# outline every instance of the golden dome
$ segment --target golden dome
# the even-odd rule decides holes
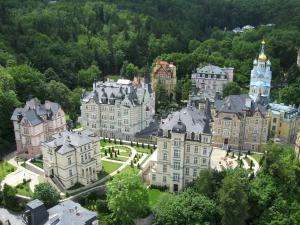
[[[266,61],[267,60],[267,56],[263,53],[259,54],[259,55],[258,59],[262,61]]]
[[[260,61],[267,61],[267,57],[264,52],[265,46],[265,42],[263,39],[261,43],[262,44],[261,49],[261,51],[258,58]]]

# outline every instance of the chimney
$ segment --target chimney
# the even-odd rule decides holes
[[[45,206],[40,200],[36,199],[26,204],[24,213],[23,214],[23,221],[24,221],[26,225],[39,225],[43,224],[48,220],[49,216],[49,214]]]

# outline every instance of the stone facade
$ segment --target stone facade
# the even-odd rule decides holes
[[[157,137],[157,158],[151,169],[150,176],[150,185],[165,186],[172,192],[177,192],[183,189],[185,186],[196,178],[201,170],[210,168],[210,159],[212,151],[212,143],[211,145],[212,136],[209,125],[209,121],[207,118],[205,111],[201,111],[190,105],[180,110],[171,114],[165,119],[161,121]]]
[[[291,106],[287,106],[283,104],[271,103],[269,105],[269,133],[272,138],[278,139],[278,141],[288,143],[294,143],[297,133],[297,118],[299,113],[297,109]]]
[[[258,96],[260,95],[265,98],[269,99],[270,92],[271,86],[272,73],[271,70],[271,62],[270,62],[265,54],[265,43],[263,40],[260,53],[258,59],[253,60],[253,68],[251,71],[251,76],[250,85],[249,96],[255,101]]]
[[[154,91],[156,91],[158,83],[159,83],[165,88],[168,93],[168,94],[172,94],[174,96],[175,89],[177,81],[176,74],[176,66],[171,63],[173,62],[169,63],[165,61],[157,60],[153,69],[151,76],[151,83]]]
[[[196,85],[198,89],[199,87],[199,91],[205,93],[207,97],[210,101],[214,101],[215,98],[222,95],[224,87],[228,83],[233,81],[234,72],[234,68],[221,68],[217,66],[212,65],[208,65],[206,66],[201,68],[197,68],[196,72],[191,75],[192,82],[193,81]]]
[[[94,83],[92,92],[88,92],[84,94],[81,103],[81,114],[79,121],[83,127],[91,130],[104,137],[130,140],[134,139],[135,134],[146,128],[153,119],[155,112],[155,95],[152,91],[150,84],[146,84],[142,82],[134,85],[130,80],[119,79],[117,82],[109,80],[106,82],[98,82]]]
[[[45,174],[47,176],[58,180],[61,185],[62,183],[62,188],[67,189],[71,187],[76,183],[81,183],[82,185],[86,185],[97,180],[97,173],[102,170],[101,160],[100,162],[99,139],[91,132],[86,130],[78,132],[67,131],[54,135],[52,140],[42,143],[43,162]]]
[[[38,99],[34,98],[26,102],[25,108],[17,108],[15,109],[11,118],[14,126],[15,137],[17,150],[18,153],[26,153],[30,157],[41,153],[41,142],[49,140],[53,134],[66,130],[65,114],[59,104],[48,101],[45,101],[45,103],[43,106]]]
[[[215,113],[213,125],[213,142],[215,146],[224,148],[225,149],[233,149],[245,151],[262,151],[262,146],[267,142],[268,134],[268,115],[266,107],[258,101],[256,102],[251,99],[248,95],[231,95],[222,100],[217,100],[215,103]]]

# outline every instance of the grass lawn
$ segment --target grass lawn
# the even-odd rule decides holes
[[[259,154],[255,153],[250,155],[252,157],[259,163],[263,156],[263,154]]]
[[[30,189],[29,182],[24,182],[26,183],[22,183],[18,185],[15,187],[17,192],[17,194],[30,197],[34,194],[33,193]]]
[[[133,146],[136,150],[137,152],[142,153],[151,154],[151,149],[149,149],[146,145],[144,148],[140,146],[139,147]]]
[[[102,163],[103,171],[107,172],[108,174],[118,169],[122,164],[120,163],[111,162],[103,160],[102,159]]]
[[[108,159],[114,160],[118,161],[125,162],[128,160],[128,157],[118,157],[120,156],[114,157],[113,155],[113,158],[108,157]]]
[[[148,189],[149,197],[149,204],[151,208],[155,207],[162,199],[166,198],[170,195],[172,195],[168,192],[166,192],[156,189]]]
[[[5,161],[3,162],[4,161],[0,162],[0,181],[4,179],[6,175],[15,171],[15,167],[8,163],[8,162]]]
[[[34,159],[30,161],[32,162],[31,163],[40,168],[43,169],[43,161],[38,159]]]

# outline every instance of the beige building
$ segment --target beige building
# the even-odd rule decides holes
[[[196,71],[191,76],[192,81],[195,83],[200,92],[203,92],[210,101],[214,101],[215,97],[222,96],[223,90],[226,85],[227,84],[233,81],[234,72],[234,68],[221,68],[217,66],[212,65],[208,65],[201,68],[197,68]]]
[[[25,153],[30,157],[35,155],[41,153],[41,142],[49,140],[53,134],[66,130],[65,114],[60,105],[46,100],[43,106],[38,99],[34,98],[26,102],[25,108],[16,108],[13,113],[11,120],[13,121],[15,136],[17,151],[19,153]]]
[[[207,119],[205,111],[201,111],[190,105],[189,106],[171,114],[165,119],[161,121],[157,137],[157,157],[156,161],[152,163],[152,167],[150,173],[150,185],[165,186],[172,192],[177,192],[183,189],[185,186],[196,178],[201,170],[210,168],[210,159],[212,151],[212,136],[209,125],[209,120]]]
[[[172,64],[174,63],[169,63],[165,61],[157,60],[153,69],[151,76],[151,83],[154,91],[156,91],[158,83],[159,83],[165,88],[168,93],[169,94],[174,96],[175,92],[176,82],[177,84],[176,71],[176,66]]]
[[[153,117],[155,113],[155,94],[152,92],[151,85],[141,82],[135,86],[130,80],[120,79],[116,82],[111,80],[104,82],[96,82],[93,86],[93,91],[85,93],[81,101],[81,116],[79,117],[79,121],[83,127],[92,131],[103,137],[131,140],[135,138],[135,134],[145,129],[153,121]]]
[[[215,112],[213,126],[213,145],[219,147],[226,149],[232,149],[246,151],[262,151],[262,146],[267,142],[268,134],[268,114],[266,106],[259,101],[259,98],[255,103],[248,95],[244,94],[245,95],[231,95],[222,100],[217,100],[215,103]]]
[[[100,160],[99,139],[90,131],[85,130],[79,132],[67,131],[54,135],[52,139],[42,144],[43,162],[45,174],[47,177],[51,177],[55,183],[59,185],[63,189],[67,189],[78,183],[85,185],[95,182],[97,179],[97,173],[103,168]]]
[[[287,143],[294,143],[296,139],[297,131],[297,125],[298,109],[295,108],[291,106],[287,106],[283,104],[271,103],[269,105],[269,135],[271,138],[275,138],[277,141]]]

